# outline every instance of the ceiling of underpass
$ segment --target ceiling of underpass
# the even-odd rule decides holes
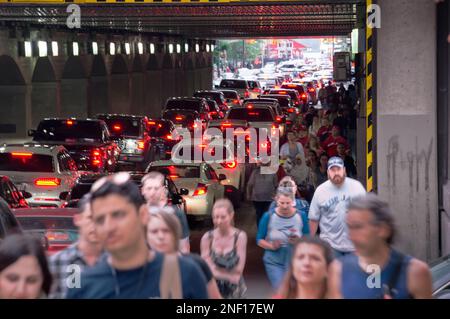
[[[186,37],[209,38],[238,38],[342,35],[347,35],[356,27],[358,6],[365,6],[365,0],[302,0],[304,1],[256,2],[238,2],[228,3],[224,2],[176,3],[143,3],[81,4],[81,19],[82,29],[126,31],[172,35],[178,35]],[[15,22],[33,25],[58,26],[65,27],[68,14],[66,10],[68,4],[42,4],[0,3],[0,20],[10,24]]]

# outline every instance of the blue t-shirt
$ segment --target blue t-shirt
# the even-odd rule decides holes
[[[80,288],[71,288],[68,290],[67,299],[156,299],[160,298],[159,284],[164,255],[159,253],[155,253],[155,258],[146,265],[135,269],[125,270],[114,270],[105,259],[100,262],[92,268],[88,268],[81,275]],[[208,299],[206,284],[206,280],[198,265],[192,259],[185,257],[179,257],[179,264],[182,283],[183,299]]]

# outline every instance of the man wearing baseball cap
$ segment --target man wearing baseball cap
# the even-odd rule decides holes
[[[318,227],[320,227],[320,237],[331,245],[337,257],[339,257],[354,251],[354,247],[349,238],[346,223],[345,223],[348,205],[352,198],[365,194],[366,192],[362,184],[357,180],[347,177],[344,162],[341,157],[331,157],[328,162],[328,171],[327,169],[328,180],[317,187],[311,203],[309,213],[310,233],[312,236],[316,234]]]

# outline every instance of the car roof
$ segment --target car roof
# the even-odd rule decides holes
[[[177,100],[184,101],[182,100],[191,101],[197,101],[199,102],[205,99],[202,97],[172,97],[168,99],[168,101]]]
[[[72,120],[80,122],[103,122],[103,120],[92,118],[82,118],[68,117],[66,118],[62,117],[60,118],[45,118],[40,122],[47,121],[61,121]]]
[[[211,93],[220,94],[218,95],[223,94],[221,91],[217,90],[197,90],[199,91],[195,91],[194,94],[201,93],[207,93],[209,94]]]
[[[238,94],[239,93],[235,90],[229,89],[221,89],[218,91],[225,92],[230,92]]]
[[[276,98],[289,99],[290,101],[291,97],[289,95],[279,94],[264,94],[260,96],[262,97],[260,98],[267,98],[265,97],[269,98],[272,97]]]
[[[146,116],[138,115],[120,114],[97,114],[97,117],[114,118],[125,118],[138,119],[142,119],[146,118]]]
[[[22,208],[12,209],[13,213],[16,217],[72,217],[80,211],[76,208],[68,208],[38,207],[31,208]]]
[[[36,142],[29,142],[31,143],[17,144],[5,144],[0,147],[0,153],[11,152],[15,151],[26,152],[32,152],[37,154],[46,155],[51,155],[60,151],[66,150],[64,146],[60,145],[49,144]]]
[[[246,81],[247,83],[247,80],[245,79],[222,79],[221,82],[224,81]]]

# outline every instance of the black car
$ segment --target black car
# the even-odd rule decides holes
[[[0,199],[0,240],[4,238],[8,235],[14,233],[21,232],[21,228],[19,224],[19,223],[6,202],[2,199]]]
[[[25,208],[29,207],[29,206],[24,195],[29,198],[31,197],[31,194],[27,193],[24,194],[20,192],[8,176],[0,176],[0,197],[7,202],[10,208]]]
[[[193,112],[197,112],[201,121],[205,123],[210,120],[210,111],[209,107],[205,98],[197,97],[174,97],[167,100],[165,107],[163,112],[170,110],[185,110]]]
[[[116,167],[119,153],[119,149],[117,145],[111,137],[107,125],[103,120],[95,119],[80,119],[72,118],[68,119],[56,118],[45,119],[40,122],[36,130],[29,130],[28,135],[33,137],[33,141],[54,145],[63,145],[69,152],[76,163],[79,170],[93,171],[97,172],[114,171]]]
[[[91,174],[86,174],[80,177],[77,181],[75,185],[67,195],[65,199],[66,203],[63,207],[72,208],[77,207],[79,199],[89,192],[93,184],[99,179],[105,176],[108,176],[108,174],[93,173]],[[178,190],[176,186],[170,177],[166,175],[164,183],[169,191],[169,202],[173,205],[177,205],[182,211],[186,212],[186,205],[184,200],[181,195],[186,195],[189,191],[185,189]],[[143,177],[146,173],[142,172],[129,172],[133,181],[141,188],[142,186],[141,181]]]
[[[115,114],[98,114],[97,118],[104,121],[107,125],[111,135],[111,138],[119,145],[120,153],[118,163],[124,165],[133,165],[136,170],[144,170],[150,162],[154,160],[155,155],[155,151],[151,142],[151,139],[148,133],[148,128],[147,124],[148,120],[146,116],[123,115]]]
[[[189,130],[193,131],[200,122],[204,128],[207,122],[203,121],[200,115],[197,111],[192,110],[178,109],[167,109],[162,114],[162,119],[169,120],[174,124],[176,128],[185,128]]]
[[[194,97],[198,97],[213,100],[215,101],[222,112],[226,112],[229,108],[226,101],[225,95],[220,91],[208,91],[204,90],[202,91],[198,91],[193,94]]]
[[[155,160],[161,160],[170,159],[172,150],[175,145],[180,141],[180,136],[177,135],[175,131],[175,127],[172,121],[164,119],[149,119],[147,123],[149,134],[155,149]]]

